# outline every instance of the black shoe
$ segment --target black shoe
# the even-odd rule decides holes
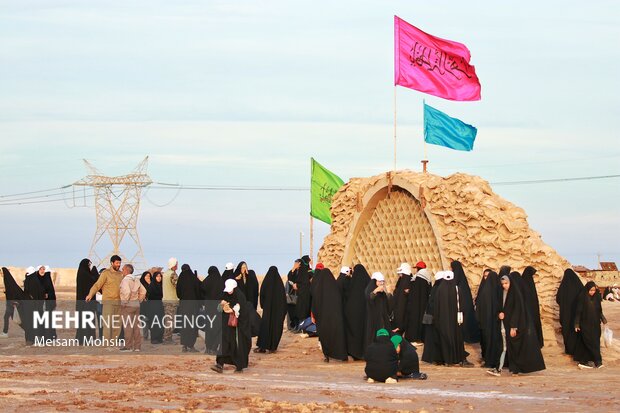
[[[460,363],[460,367],[465,367],[467,368],[474,367],[474,364],[470,362],[466,359]]]
[[[327,363],[329,363],[330,360],[329,357],[326,356],[323,361]]]
[[[257,348],[252,351],[255,353],[266,353],[266,350],[261,348]]]
[[[210,369],[218,373],[222,374],[223,372],[223,366],[217,364],[213,366],[212,365]]]

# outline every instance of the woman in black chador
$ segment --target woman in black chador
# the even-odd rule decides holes
[[[578,335],[575,348],[574,360],[579,362],[579,368],[603,367],[600,349],[601,323],[607,324],[607,321],[602,312],[601,299],[597,286],[594,282],[589,281],[585,286],[577,300],[574,328]]]
[[[462,323],[463,337],[464,341],[468,343],[476,343],[480,342],[480,330],[476,318],[471,290],[469,286],[468,281],[461,263],[458,261],[453,261],[451,264],[452,271],[454,274],[454,280],[459,290],[460,310],[463,314],[463,325]]]
[[[99,278],[99,274],[95,266],[94,267],[89,259],[85,258],[80,262],[77,273],[76,280],[76,311],[78,314],[79,325],[77,329],[75,338],[84,346],[86,340],[96,338],[96,329],[90,326],[86,323],[82,324],[82,317],[81,313],[91,313],[94,321],[96,317],[96,309],[97,303],[94,299],[86,303],[85,298],[88,295],[91,288]]]
[[[220,354],[216,358],[216,364],[210,368],[217,373],[222,373],[225,364],[235,365],[235,372],[240,373],[243,369],[248,367],[249,354],[251,347],[251,311],[254,311],[246,300],[244,295],[237,287],[237,283],[234,279],[230,279],[225,282],[223,298],[218,307],[221,311],[222,323],[222,342]]]
[[[197,352],[194,346],[198,335],[197,321],[196,317],[200,307],[202,298],[201,283],[195,272],[193,272],[188,264],[183,264],[181,268],[182,270],[177,281],[176,290],[179,300],[179,304],[177,312],[182,321],[181,336],[181,343],[183,347],[182,352]]]
[[[212,317],[218,314],[217,307],[222,299],[225,279],[221,276],[217,267],[212,266],[207,270],[207,275],[202,282],[202,290],[206,314],[209,319],[205,320],[203,329],[205,336],[205,343],[206,345],[205,354],[216,354],[221,344],[222,324],[222,320],[220,316]]]
[[[147,306],[150,317],[150,336],[151,344],[162,344],[164,331],[163,325],[164,323],[163,316],[164,318],[163,295],[163,288],[162,281],[163,277],[161,271],[155,271],[152,275],[152,279],[150,284],[148,284],[147,292],[148,296]]]
[[[56,306],[56,297],[55,290],[51,276],[51,269],[47,266],[40,265],[37,269],[38,278],[45,292],[45,311],[50,313],[50,320],[52,319],[51,312],[55,310]],[[45,340],[55,339],[57,336],[56,329],[51,327],[42,329]]]
[[[385,280],[383,275],[379,272],[374,272],[365,290],[366,306],[366,348],[374,341],[377,331],[381,329],[389,330],[391,326],[389,303],[390,296],[385,292]]]
[[[26,344],[33,344],[36,337],[44,338],[45,332],[44,326],[36,326],[32,323],[34,311],[43,314],[44,308],[44,301],[46,297],[46,292],[39,279],[39,275],[37,271],[34,267],[29,267],[24,282],[24,291],[26,299],[23,303],[25,307],[25,311],[27,318],[29,327],[25,330],[26,334]]]
[[[584,287],[582,282],[576,273],[571,267],[565,270],[560,286],[556,294],[556,301],[559,306],[559,315],[564,344],[566,354],[574,355],[577,338],[577,334],[574,328],[574,324],[577,300]]]
[[[12,311],[10,314],[5,314],[5,318],[4,320],[6,329],[5,333],[8,332],[8,322],[7,315],[13,318],[15,309],[16,309],[21,320],[21,326],[25,333],[26,340],[27,344],[32,344],[32,340],[28,342],[32,335],[32,328],[31,323],[32,317],[32,313],[28,311],[31,308],[24,292],[19,286],[8,269],[6,267],[2,267],[3,278],[7,305],[7,311]]]
[[[537,270],[531,266],[527,266],[524,270],[521,277],[523,288],[524,299],[528,313],[532,320],[537,338],[541,347],[543,347],[544,343],[540,313],[539,301],[536,286],[533,277]]]
[[[262,282],[260,292],[260,305],[263,310],[257,342],[257,348],[255,352],[263,353],[267,352],[272,353],[276,351],[282,336],[283,330],[283,325],[287,309],[284,285],[276,266],[271,266]]]
[[[526,306],[520,286],[520,273],[513,272],[508,276],[504,275],[500,280],[502,287],[502,307],[498,317],[505,339],[505,352],[501,354],[498,367],[488,371],[489,374],[498,376],[501,372],[506,358],[510,372],[514,374],[535,372],[545,369],[545,365],[533,324],[532,320],[527,315]]]
[[[317,331],[324,356],[324,361],[329,362],[330,358],[344,361],[348,361],[348,356],[346,342],[346,334],[344,322],[342,295],[335,278],[329,269],[322,269],[317,272],[313,278],[313,283],[317,283],[313,290],[313,313],[317,322]]]
[[[345,275],[349,280],[343,280],[343,305],[347,350],[348,354],[355,360],[363,360],[366,340],[366,305],[365,290],[370,281],[370,277],[363,264],[358,264],[354,266],[351,276]]]
[[[307,319],[310,315],[311,301],[311,289],[310,278],[311,280],[309,265],[311,259],[307,256],[303,256],[300,260],[300,264],[297,273],[296,288],[297,286],[297,297],[296,310],[297,318],[300,323]]]
[[[481,355],[483,362],[483,366],[489,368],[497,368],[499,359],[502,352],[502,339],[498,317],[502,304],[502,291],[498,274],[490,269],[486,269],[483,273],[483,277],[481,281],[475,301],[476,305],[476,314],[479,322],[481,335]]]
[[[424,339],[424,333],[423,316],[427,307],[430,294],[432,288],[431,283],[430,275],[427,269],[418,267],[420,265],[425,265],[422,261],[415,265],[419,269],[417,273],[412,276],[411,289],[408,295],[407,306],[407,324],[405,330],[405,339],[410,342],[423,343]]]
[[[459,365],[462,367],[470,367],[473,365],[466,360],[468,354],[464,349],[463,326],[463,321],[465,317],[462,313],[463,292],[457,285],[454,275],[451,271],[444,271],[443,280],[438,287],[433,303],[433,323],[436,334],[437,354],[436,361],[442,361],[447,365]]]

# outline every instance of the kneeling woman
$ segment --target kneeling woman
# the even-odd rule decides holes
[[[237,287],[237,282],[233,279],[229,279],[225,281],[224,296],[218,308],[222,315],[222,339],[221,354],[216,357],[216,364],[211,369],[222,374],[224,363],[236,366],[235,372],[239,373],[248,366],[249,353],[251,348],[250,305],[244,295]]]
[[[389,332],[385,329],[381,329],[376,332],[375,340],[367,347],[365,355],[366,364],[365,371],[369,384],[376,381],[388,383],[397,383],[398,361],[398,355],[394,346],[389,337]]]
[[[419,371],[419,359],[415,347],[408,341],[403,339],[403,337],[399,335],[395,335],[390,338],[399,357],[398,372],[398,377],[402,379],[411,379],[426,380],[428,375]]]

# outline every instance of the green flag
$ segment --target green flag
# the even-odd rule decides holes
[[[344,185],[343,180],[325,168],[311,157],[311,216],[331,225],[331,220],[330,209],[333,195]]]

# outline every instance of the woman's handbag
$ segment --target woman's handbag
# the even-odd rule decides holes
[[[238,323],[238,319],[234,311],[230,313],[229,314],[228,323],[227,323],[229,327],[237,327]]]

